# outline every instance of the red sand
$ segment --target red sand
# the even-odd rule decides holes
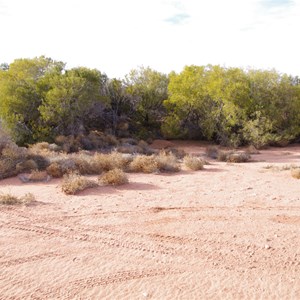
[[[21,183],[17,177],[0,181],[0,191],[20,195],[30,192],[36,196],[37,203],[30,206],[0,206],[0,299],[300,299],[300,181],[291,177],[290,172],[262,168],[269,165],[278,166],[300,163],[300,146],[285,148],[271,148],[253,156],[254,162],[242,164],[230,164],[212,161],[202,172],[183,171],[173,174],[129,174],[130,184],[119,187],[101,187],[87,190],[75,196],[66,196],[60,190],[60,180],[52,180],[47,183]],[[204,154],[204,144],[194,142],[173,142],[174,146],[184,149],[189,153]]]

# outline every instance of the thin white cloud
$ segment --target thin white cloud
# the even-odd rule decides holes
[[[201,65],[210,63],[231,66],[269,68],[274,67],[280,71],[299,75],[300,69],[298,58],[300,47],[297,39],[300,22],[300,1],[286,2],[255,0],[212,0],[208,1],[196,0],[86,0],[2,0],[8,14],[0,18],[0,27],[6,29],[1,32],[3,42],[0,48],[0,62],[11,62],[14,58],[46,55],[58,60],[66,61],[69,67],[80,65],[97,68],[111,76],[123,77],[132,68],[142,65],[167,73],[172,70],[181,71],[184,65],[193,64]],[[262,4],[263,2],[271,7],[268,11]]]
[[[165,21],[174,25],[179,25],[184,23],[191,17],[188,14],[184,13],[179,13],[181,14],[176,14],[166,19],[165,20]]]

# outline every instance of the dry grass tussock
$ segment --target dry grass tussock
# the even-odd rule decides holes
[[[153,155],[149,156],[143,155],[138,155],[133,158],[133,160],[129,165],[129,171],[133,172],[152,173],[161,171],[164,172],[176,172],[180,171],[180,165],[176,156],[170,153],[166,153],[165,151],[161,151],[158,155]]]
[[[126,174],[123,170],[119,169],[114,169],[104,173],[103,175],[98,178],[100,184],[107,185],[120,185],[125,184],[129,182],[128,178]]]
[[[250,159],[250,155],[248,153],[242,152],[235,152],[230,154],[229,154],[226,161],[229,162],[235,163],[239,163],[248,162]]]
[[[46,172],[51,176],[55,178],[59,178],[63,177],[63,175],[76,171],[76,165],[74,159],[70,158],[72,157],[64,156],[66,157],[58,157],[57,160],[53,160],[50,164],[46,169]]]
[[[96,153],[95,155],[91,155],[84,153],[80,153],[59,156],[55,159],[52,159],[51,163],[46,169],[47,173],[53,177],[57,178],[61,177],[65,174],[72,172],[77,172],[83,175],[92,174],[98,175],[105,171],[108,171],[117,168],[125,170],[127,166],[132,159],[116,152],[106,154],[102,153]]]
[[[286,171],[290,170],[292,171],[294,169],[300,169],[300,166],[293,164],[279,166],[271,164],[269,164],[263,167],[263,169],[265,169],[275,171]]]
[[[32,193],[28,193],[21,197],[18,197],[9,193],[6,194],[2,193],[0,195],[0,204],[5,205],[18,205],[22,204],[24,205],[28,205],[33,202],[36,201],[35,198],[35,197]]]
[[[111,152],[110,154],[106,154],[98,153],[94,155],[93,160],[93,167],[97,169],[98,170],[104,171],[108,171],[116,168],[118,169],[122,169],[122,170],[126,169],[131,160],[131,158],[127,156],[122,155],[121,153],[115,152]]]
[[[16,167],[16,171],[19,173],[24,172],[28,172],[32,170],[38,170],[39,167],[37,163],[32,159],[26,159],[26,160],[19,163],[17,163]]]
[[[18,147],[17,145],[13,143],[9,143],[9,144],[1,146],[0,161],[0,179],[1,179],[17,175],[18,174],[17,165],[22,162],[26,160],[27,153],[27,149]]]
[[[155,156],[154,155],[148,156],[142,155],[138,155],[134,157],[132,161],[129,165],[128,168],[128,170],[132,172],[151,173],[158,172],[159,170],[158,163]]]
[[[77,193],[86,189],[91,188],[98,186],[98,184],[94,181],[87,178],[78,174],[78,173],[73,172],[73,173],[66,174],[64,175],[61,188],[64,193],[68,195],[73,195]]]
[[[42,171],[34,170],[28,175],[19,175],[19,179],[23,182],[27,183],[28,182],[45,182],[49,181],[51,177],[46,173],[48,172]]]
[[[234,163],[240,163],[247,162],[249,161],[251,157],[250,154],[249,154],[245,152],[224,151],[220,151],[219,150],[217,159],[220,161]]]
[[[300,179],[300,168],[298,167],[299,168],[295,168],[291,169],[291,174],[293,178]]]
[[[222,150],[217,146],[210,146],[206,148],[206,155],[211,158],[216,159],[219,161],[225,162],[238,163],[248,162],[250,160],[251,156],[250,157],[250,152],[254,152],[254,148],[252,147],[250,148],[246,151],[238,151],[226,150]]]
[[[134,139],[124,139],[120,140],[122,141],[121,145],[116,148],[116,151],[121,153],[128,154],[144,154],[148,155],[155,154],[157,151],[151,148],[148,143],[142,140],[138,141]]]
[[[66,153],[73,153],[83,149],[84,150],[95,150],[102,149],[111,148],[118,145],[119,143],[118,139],[114,136],[97,131],[92,131],[87,135],[81,135],[75,136],[71,135],[67,136],[62,135],[55,137],[55,142],[60,150]]]
[[[22,172],[28,172],[34,170],[43,170],[49,165],[48,152],[42,154],[37,154],[38,151],[34,151],[30,148],[19,147],[7,137],[0,134],[0,180],[8,177],[15,176]],[[38,145],[37,148],[44,149],[48,143],[39,143],[43,145]]]
[[[55,157],[59,151],[63,150],[62,149],[61,147],[55,144],[50,144],[47,142],[40,142],[29,146],[28,150],[30,154],[35,155],[39,155],[41,156],[50,158],[51,157]]]
[[[179,172],[180,170],[180,165],[176,156],[171,152],[170,153],[163,151],[161,151],[156,157],[156,159],[158,166],[159,171],[166,172]]]
[[[204,167],[205,161],[202,159],[198,157],[188,155],[184,157],[183,162],[185,166],[191,170],[195,171],[200,170],[202,170]]]

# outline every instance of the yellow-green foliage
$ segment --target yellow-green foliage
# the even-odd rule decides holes
[[[194,171],[201,170],[205,167],[204,166],[205,163],[201,158],[189,155],[188,155],[184,157],[183,162],[186,167]]]
[[[90,180],[87,178],[78,174],[79,173],[70,173],[64,175],[61,188],[62,188],[62,190],[65,194],[72,195],[84,190],[88,188],[96,187],[97,185],[98,184],[94,181]]]
[[[16,205],[23,204],[27,205],[35,201],[35,198],[33,194],[32,193],[28,193],[21,197],[18,197],[9,193],[6,194],[2,193],[0,195],[0,204],[5,205]]]
[[[124,171],[120,169],[114,169],[105,173],[101,176],[99,177],[99,181],[101,184],[108,185],[120,185],[128,183],[128,178]]]

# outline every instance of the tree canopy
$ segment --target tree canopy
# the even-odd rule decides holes
[[[233,68],[227,68],[216,65],[196,66],[187,66],[179,73],[172,72],[167,75],[149,68],[140,67],[129,72],[124,80],[110,78],[99,70],[82,67],[67,69],[65,63],[42,56],[31,59],[17,59],[11,64],[2,63],[0,69],[0,116],[2,125],[10,131],[13,138],[20,144],[25,144],[43,140],[52,141],[57,135],[70,135],[74,136],[94,130],[108,131],[117,135],[133,135],[144,138],[153,137],[201,139],[213,141],[226,145],[237,146],[245,144],[252,144],[258,147],[270,144],[280,144],[300,139],[300,78],[281,74],[274,70],[264,70]]]

